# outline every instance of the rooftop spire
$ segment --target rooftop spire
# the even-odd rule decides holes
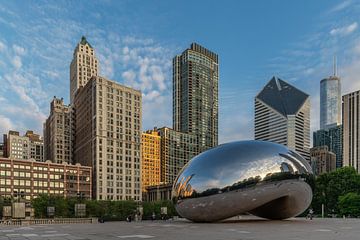
[[[80,43],[80,44],[84,45],[87,44],[92,48],[91,44],[88,42],[85,36],[82,36]]]
[[[337,61],[336,56],[334,53],[333,62],[333,75],[336,76],[337,76]]]

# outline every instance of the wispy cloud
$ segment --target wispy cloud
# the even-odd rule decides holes
[[[357,29],[358,25],[358,23],[356,22],[354,22],[350,24],[349,25],[337,28],[331,29],[330,34],[334,36],[338,35],[340,36],[344,36],[348,35],[352,33]]]

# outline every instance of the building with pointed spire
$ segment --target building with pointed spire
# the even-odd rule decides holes
[[[327,129],[341,124],[341,84],[340,79],[337,75],[336,57],[334,59],[334,71],[333,75],[321,80],[320,85],[320,129]]]
[[[82,36],[81,41],[77,45],[75,49],[73,54],[73,58],[70,67],[70,104],[73,104],[75,94],[78,89],[86,84],[92,76],[98,76],[99,70],[99,63],[96,57],[95,52],[93,48],[84,36]]]
[[[255,98],[255,140],[269,141],[282,144],[296,151],[303,156],[306,160],[310,161],[310,102],[309,95],[280,79],[274,76],[260,92]]]

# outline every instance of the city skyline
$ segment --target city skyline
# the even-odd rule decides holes
[[[263,16],[256,22],[252,17],[248,27],[239,24],[248,14],[238,18],[238,13],[233,10],[219,10],[219,15],[233,17],[234,21],[222,30],[226,21],[220,19],[212,32],[203,20],[196,24],[197,28],[202,27],[204,31],[194,32],[194,29],[183,29],[189,20],[176,26],[173,17],[182,15],[172,10],[167,14],[154,15],[155,9],[144,3],[139,12],[146,12],[145,19],[155,18],[145,24],[143,19],[136,17],[129,28],[113,31],[114,26],[118,26],[105,15],[105,11],[128,26],[126,10],[118,14],[108,9],[112,7],[116,10],[123,8],[130,12],[135,7],[127,1],[113,6],[106,4],[100,7],[92,1],[88,7],[82,7],[83,13],[73,17],[65,2],[43,6],[31,6],[32,12],[23,14],[28,4],[18,7],[17,2],[0,3],[1,14],[0,25],[4,30],[0,38],[0,83],[4,84],[0,91],[0,102],[3,110],[0,114],[0,130],[5,133],[12,129],[23,132],[28,129],[32,129],[36,132],[42,132],[42,125],[49,111],[48,105],[54,95],[65,98],[65,104],[69,103],[69,69],[73,48],[83,34],[96,50],[97,56],[102,63],[100,70],[102,76],[117,80],[122,84],[142,90],[144,102],[144,122],[142,130],[171,125],[171,61],[173,57],[192,42],[195,41],[219,54],[220,69],[219,116],[219,142],[253,138],[253,117],[252,104],[253,98],[271,76],[278,75],[311,95],[312,109],[312,131],[319,128],[319,92],[320,80],[332,74],[332,55],[336,52],[339,62],[339,72],[343,85],[343,94],[360,88],[360,84],[355,81],[358,71],[355,63],[359,63],[358,32],[358,1],[351,1],[315,4],[301,4],[300,13],[292,16],[298,4],[289,4],[283,1],[278,1],[270,8],[288,9],[282,16],[269,15],[272,11],[266,8],[267,2],[260,5],[247,3],[241,4],[233,2],[228,3],[240,12],[258,7]],[[233,41],[221,38],[238,24],[240,28]],[[97,11],[93,13],[94,20],[80,18],[94,6],[98,6]],[[283,25],[283,30],[274,27],[282,18],[289,18],[289,23]],[[166,20],[170,20],[158,30],[144,30]],[[258,29],[265,19],[269,20],[269,30]],[[238,34],[243,31],[249,35],[239,42]],[[163,10],[171,7],[160,1],[158,8]],[[216,9],[216,4],[212,2],[206,7],[210,10]],[[265,33],[267,38],[262,37],[262,41],[252,41]],[[291,28],[303,21],[295,33]],[[72,3],[74,9],[82,6]],[[170,33],[164,34],[167,29],[173,29]],[[43,29],[49,29],[49,33],[43,33]],[[178,29],[184,36],[178,37]],[[159,110],[156,115],[152,114],[155,109]],[[349,18],[341,18],[347,13]],[[191,16],[192,10],[185,16]],[[305,39],[305,44],[299,44]],[[159,109],[159,104],[165,107]],[[24,113],[18,117],[18,112]]]

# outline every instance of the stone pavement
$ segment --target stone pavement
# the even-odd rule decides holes
[[[258,239],[291,240],[300,239],[329,240],[333,239],[346,240],[353,240],[360,239],[360,219],[315,219],[311,221],[301,218],[279,221],[272,221],[255,218],[242,218],[218,223],[192,223],[185,220],[167,221],[160,221],[124,222],[108,222],[101,224],[44,225],[33,225],[28,227],[14,226],[0,226],[0,240],[20,240],[24,239],[35,240],[44,240],[48,239],[55,240],[65,239],[74,240],[97,239],[101,240],[126,239],[134,240],[141,239],[171,239],[176,240],[180,239],[191,240],[203,239],[210,240],[216,239],[233,240]]]

